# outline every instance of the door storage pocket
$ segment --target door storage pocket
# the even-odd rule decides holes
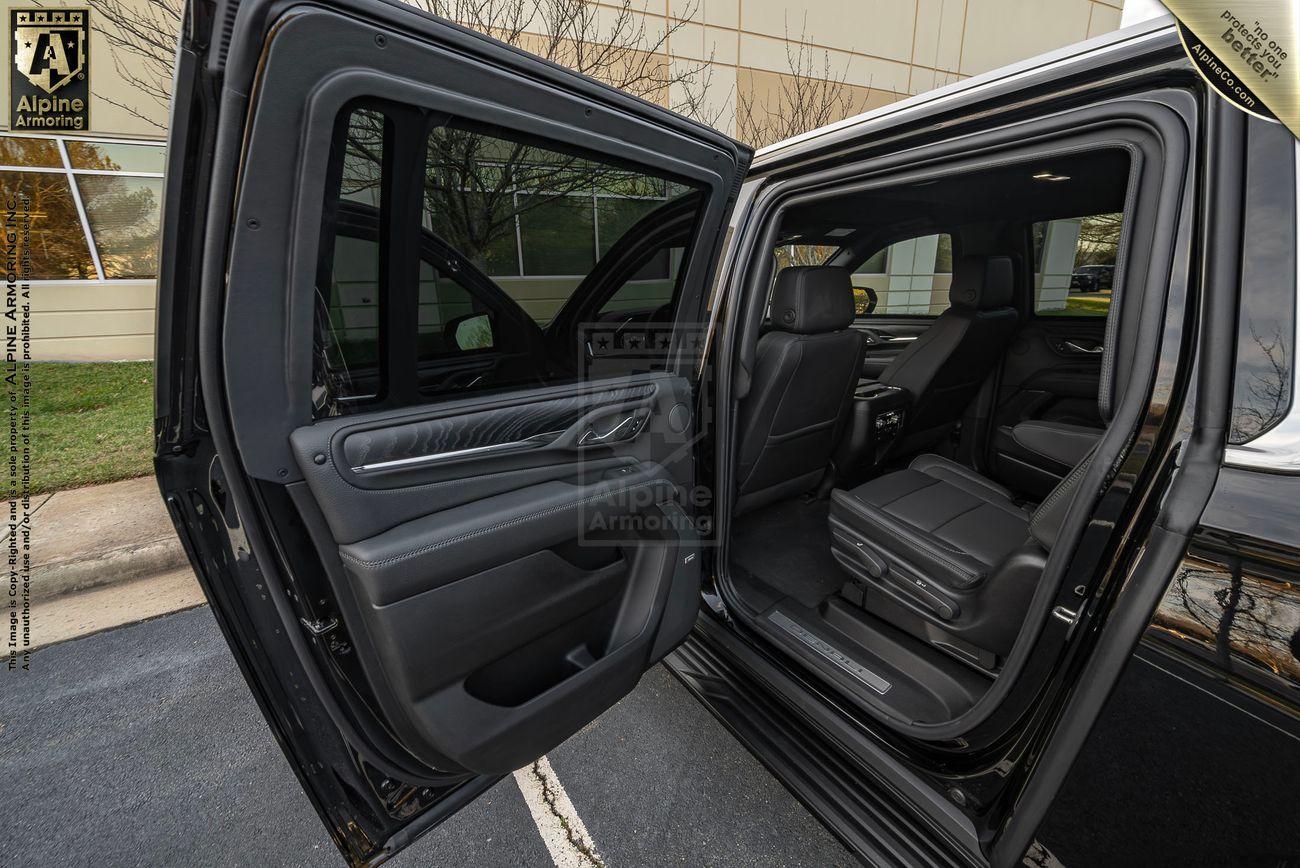
[[[472,673],[465,683],[465,689],[472,696],[482,701],[501,706],[518,706],[584,670],[605,655],[620,600],[614,599],[542,636]]]

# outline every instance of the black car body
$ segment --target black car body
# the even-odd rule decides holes
[[[382,0],[188,4],[173,105],[158,311],[157,475],[172,518],[254,697],[344,857],[356,865],[382,860],[608,708],[660,660],[851,849],[872,864],[1287,864],[1299,858],[1300,696],[1300,416],[1292,411],[1296,316],[1296,145],[1286,130],[1230,109],[1194,75],[1172,27],[1134,28],[901,102],[752,154],[726,136],[446,22]],[[1050,241],[1054,220],[1122,214],[1111,308],[1098,317],[1064,316],[1072,247]],[[1001,523],[960,543],[959,519],[883,516],[878,486],[918,480],[923,486],[956,485]],[[1034,176],[1064,167],[1081,182],[1043,196]],[[930,256],[901,296],[878,277]],[[445,180],[468,147],[493,174]],[[954,373],[949,354],[992,324],[991,337]],[[890,201],[887,220],[852,222],[874,196]],[[591,224],[596,243],[565,248],[571,227]],[[801,271],[788,266],[804,244],[820,257]],[[847,377],[828,402],[814,384]],[[1008,532],[1011,555],[983,547]]]

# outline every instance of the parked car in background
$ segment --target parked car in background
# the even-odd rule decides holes
[[[1085,265],[1077,267],[1071,278],[1070,288],[1072,292],[1095,292],[1112,289],[1114,280],[1114,265]]]
[[[595,719],[661,661],[865,863],[910,865],[1291,864],[1300,855],[1300,418],[1295,393],[1297,148],[1287,129],[1230,108],[1193,72],[1172,26],[1135,27],[905,100],[763,150],[397,2],[190,1],[176,70],[158,309],[156,474],[173,520],[251,690],[341,853],[352,865],[379,863]],[[1080,221],[1103,214],[1118,229],[1119,266],[1076,269],[1101,296],[1064,309],[1065,287],[1034,280],[1038,261],[1069,275]],[[952,265],[890,287],[889,313],[854,304],[866,262],[935,259],[942,246]],[[820,264],[779,267],[774,249],[797,242],[817,247]],[[529,255],[555,278],[525,280],[510,262]]]

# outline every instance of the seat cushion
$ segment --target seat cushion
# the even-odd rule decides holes
[[[1030,539],[1028,514],[1014,503],[1008,490],[960,465],[936,455],[918,456],[908,468],[876,478],[852,490],[836,490],[832,493],[831,518],[834,545],[855,544],[848,535],[835,535],[836,523],[868,542],[875,554],[883,556],[890,570],[908,578],[935,581],[959,591],[976,587],[1017,548]]]

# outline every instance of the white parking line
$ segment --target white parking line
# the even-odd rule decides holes
[[[518,770],[513,774],[544,842],[557,868],[604,868],[605,864],[587,830],[545,756],[529,766]]]

